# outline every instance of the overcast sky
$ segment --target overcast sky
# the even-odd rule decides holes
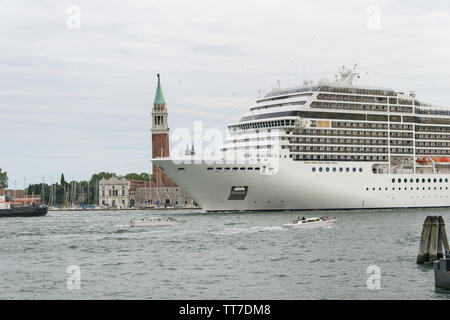
[[[151,171],[151,110],[156,87],[156,73],[160,73],[168,110],[171,131],[181,127],[191,131],[194,121],[201,120],[206,127],[224,130],[228,122],[236,121],[258,97],[258,91],[267,92],[280,81],[282,87],[298,85],[307,79],[317,80],[323,77],[333,79],[338,67],[358,63],[361,77],[356,84],[389,87],[402,91],[415,90],[420,99],[437,104],[450,105],[450,11],[447,1],[386,1],[301,1],[297,0],[273,1],[178,1],[50,0],[44,1],[2,0],[0,10],[0,117],[1,135],[0,168],[8,172],[11,187],[22,187],[25,176],[28,182],[55,182],[63,171],[67,179],[88,179],[93,172],[110,171],[120,173]],[[80,9],[80,23],[78,27],[73,5]]]

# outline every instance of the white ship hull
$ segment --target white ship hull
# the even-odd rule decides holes
[[[372,174],[372,162],[351,162],[317,163],[298,161],[284,158],[280,159],[278,172],[271,175],[263,175],[258,170],[240,172],[240,170],[226,172],[208,171],[207,168],[215,166],[207,163],[176,163],[169,158],[153,159],[154,164],[160,168],[206,211],[288,210],[386,208],[411,207],[437,207],[450,206],[450,193],[448,189],[450,174]],[[247,186],[247,193],[244,200],[228,200],[232,186]],[[312,171],[313,167],[322,167],[323,171]],[[339,167],[343,167],[343,172],[339,172]],[[336,172],[332,171],[333,166],[337,168]],[[352,172],[355,167],[357,172]],[[328,166],[329,172],[325,171]],[[349,172],[345,171],[348,166]]]
[[[354,65],[353,69],[341,68],[334,82],[323,79],[316,82],[306,81],[304,85],[287,88],[275,88],[250,106],[250,110],[237,121],[228,125],[228,136],[220,150],[210,153],[224,159],[237,159],[248,164],[214,164],[200,161],[192,163],[174,162],[168,158],[154,159],[154,164],[159,167],[188,194],[207,211],[244,210],[358,209],[365,208],[434,207],[450,206],[449,191],[450,169],[450,109],[420,101],[412,91],[409,95],[387,88],[353,86],[352,82],[358,74]],[[202,153],[188,152],[184,155],[201,158],[206,152],[200,148]]]

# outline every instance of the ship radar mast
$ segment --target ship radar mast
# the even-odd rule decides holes
[[[357,64],[355,64],[352,69],[344,67],[343,65],[339,71],[339,75],[335,75],[335,79],[334,85],[339,86],[352,86],[353,79],[357,76],[359,77],[359,73],[356,72]]]

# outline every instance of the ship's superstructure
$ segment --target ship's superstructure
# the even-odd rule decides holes
[[[450,206],[449,192],[450,164],[450,109],[422,102],[413,92],[406,94],[391,89],[355,86],[351,83],[357,75],[355,68],[347,69],[343,67],[335,81],[319,80],[316,84],[308,81],[302,86],[285,89],[277,88],[258,100],[238,122],[229,125],[229,137],[223,147],[219,161],[185,159],[181,162],[166,158],[154,160],[154,164],[160,168],[206,210],[261,210],[410,207]]]

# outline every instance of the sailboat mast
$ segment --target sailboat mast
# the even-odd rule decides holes
[[[24,207],[27,202],[27,194],[26,181],[26,177],[24,177]]]
[[[41,202],[44,206],[45,203],[44,192],[44,177],[42,177],[41,192]]]

